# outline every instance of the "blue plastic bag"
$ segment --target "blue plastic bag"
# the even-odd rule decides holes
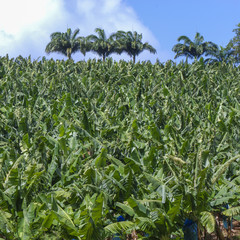
[[[125,221],[124,217],[121,215],[118,217],[117,218],[117,222]]]
[[[184,235],[184,240],[198,240],[198,236],[197,223],[190,219],[186,219],[184,223],[183,229]]]
[[[123,239],[119,237],[122,236],[118,233],[114,234],[114,235],[112,239],[113,240],[121,240]],[[124,217],[121,215],[117,217],[117,222],[125,221]]]
[[[228,229],[228,217],[224,215],[223,216],[223,225],[225,229]],[[223,207],[227,209],[229,209],[229,205],[227,204],[226,203]],[[231,220],[231,224],[230,222],[231,226],[231,230],[233,228],[232,223],[232,218]]]

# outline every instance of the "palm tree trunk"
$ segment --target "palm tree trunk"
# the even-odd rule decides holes
[[[104,53],[103,56],[103,62],[105,62],[106,57]]]
[[[133,55],[133,62],[135,65],[136,59],[136,55]]]
[[[69,47],[67,50],[67,56],[70,61],[71,58],[71,53],[72,51]]]

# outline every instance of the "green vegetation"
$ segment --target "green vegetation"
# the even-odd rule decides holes
[[[170,239],[170,235],[175,235],[178,239],[183,235],[182,228],[186,217],[198,223],[198,236],[214,232],[222,239],[222,234],[215,217],[221,215],[239,217],[240,171],[240,93],[240,69],[230,62],[204,63],[203,58],[190,64],[185,63],[175,64],[170,61],[164,64],[147,62],[137,63],[121,61],[115,63],[111,58],[104,61],[90,60],[86,62],[58,61],[42,59],[37,61],[20,57],[13,59],[3,56],[0,60],[0,235],[3,239],[89,239],[107,239],[117,232],[126,234],[136,230],[139,238],[143,232],[149,235],[146,239]],[[116,223],[116,218],[122,214],[128,221]],[[227,202],[231,208],[222,213]]]

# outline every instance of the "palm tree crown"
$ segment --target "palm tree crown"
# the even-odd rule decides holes
[[[230,40],[229,44],[233,50],[234,51],[234,55],[235,59],[239,64],[240,61],[240,22],[237,26],[237,28],[232,31],[236,33],[235,34],[234,38]]]
[[[104,30],[105,29],[97,28],[96,27],[95,32],[98,34],[96,35],[90,35],[86,38],[90,43],[91,47],[90,51],[92,51],[96,53],[103,58],[103,60],[104,62],[107,56],[108,56],[115,51],[114,47],[114,43],[112,37],[107,38],[106,34]]]
[[[211,42],[204,42],[204,37],[197,32],[193,41],[189,38],[186,36],[180,36],[177,40],[178,42],[183,41],[183,43],[179,43],[175,45],[174,46],[172,50],[176,53],[175,58],[182,56],[186,56],[186,58],[196,58],[198,59],[203,55],[209,51],[214,48],[217,48],[217,45]]]
[[[78,29],[76,29],[73,33],[71,29],[72,28],[68,28],[66,33],[56,32],[52,33],[50,37],[51,37],[51,41],[47,44],[46,49],[45,48],[46,53],[57,52],[62,54],[68,57],[68,59],[71,59],[71,55],[79,50],[80,50],[80,38],[76,36],[79,34],[80,30]]]
[[[215,48],[209,49],[209,50],[206,54],[206,56],[210,56],[212,57],[205,60],[207,62],[212,62],[210,63],[217,62],[228,62],[232,59],[234,59],[234,51],[229,43],[226,47],[218,46]]]
[[[151,53],[156,53],[156,49],[146,42],[144,44],[142,41],[142,34],[138,34],[136,31],[132,32],[130,31],[126,32],[122,31],[118,31],[113,37],[116,39],[116,43],[118,47],[118,51],[119,53],[124,52],[126,52],[129,56],[133,58],[133,60],[134,64],[136,60],[136,56],[137,56],[142,52],[145,50],[147,50]]]
[[[80,49],[81,53],[85,56],[87,52],[91,51],[91,46],[92,46],[90,41],[89,41],[87,37],[82,37],[82,36],[78,38],[79,40],[80,45]]]

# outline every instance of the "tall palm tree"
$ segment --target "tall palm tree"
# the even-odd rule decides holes
[[[126,32],[122,31],[118,31],[115,35],[111,36],[114,37],[116,40],[116,46],[118,50],[119,53],[124,52],[125,52],[133,59],[133,63],[137,62],[136,61],[136,56],[137,56],[142,52],[145,50],[147,50],[151,53],[155,54],[156,53],[156,49],[148,43],[147,42],[143,43],[142,40],[142,34],[139,34],[135,31],[131,32],[131,31]]]
[[[189,38],[186,36],[181,36],[176,40],[179,42],[183,41],[183,43],[179,43],[175,45],[174,46],[172,50],[176,53],[175,58],[182,56],[186,56],[186,59],[188,59],[188,57],[192,59],[193,58],[199,59],[199,58],[210,50],[210,49],[217,48],[217,45],[211,42],[204,42],[204,37],[197,32],[193,41]]]
[[[214,48],[210,49],[206,52],[206,56],[212,56],[204,61],[206,62],[212,62],[210,63],[219,62],[227,62],[231,59],[234,59],[234,51],[232,47],[231,47],[229,43],[225,48],[221,46],[217,46],[217,48]]]
[[[90,42],[91,46],[91,50],[90,51],[97,53],[101,58],[102,56],[103,61],[105,61],[106,57],[110,55],[111,53],[115,52],[114,44],[113,40],[111,36],[108,39],[104,30],[105,29],[97,28],[96,28],[95,31],[98,34],[96,35],[90,35],[85,39]]]
[[[71,29],[72,28],[68,28],[66,33],[56,32],[52,33],[50,37],[51,37],[51,41],[47,44],[45,51],[47,53],[55,52],[60,53],[68,57],[68,59],[71,59],[72,54],[73,54],[80,50],[80,38],[76,36],[79,34],[80,30],[78,29],[76,29],[73,33]]]

